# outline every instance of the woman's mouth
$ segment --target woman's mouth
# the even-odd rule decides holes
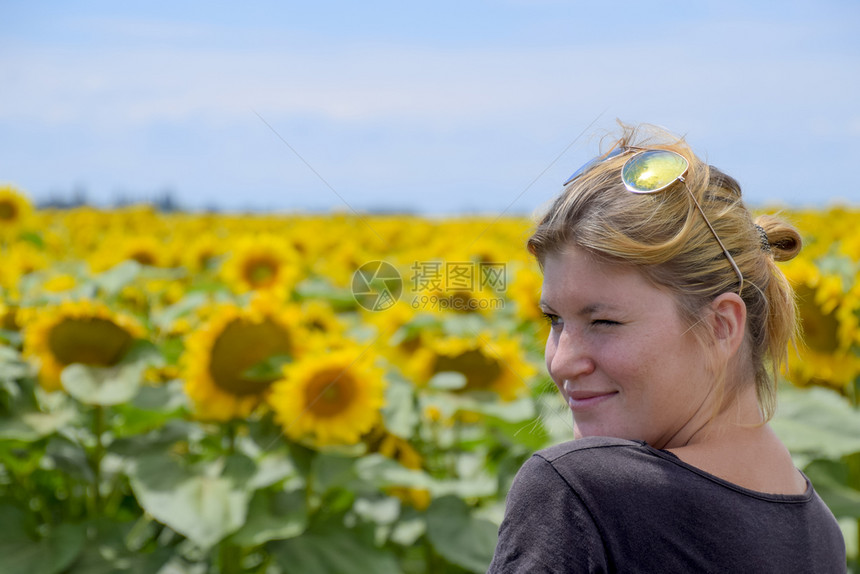
[[[592,408],[610,399],[617,394],[617,391],[576,391],[566,394],[567,402],[572,411],[580,411]]]

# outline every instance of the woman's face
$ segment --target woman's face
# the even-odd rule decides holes
[[[679,315],[673,296],[656,287],[633,268],[611,265],[595,260],[584,251],[571,245],[564,253],[545,257],[541,307],[553,323],[546,345],[546,362],[549,373],[573,412],[575,437],[608,436],[645,441],[656,448],[671,448],[684,445],[712,414],[709,397],[714,381],[706,368],[702,347]]]

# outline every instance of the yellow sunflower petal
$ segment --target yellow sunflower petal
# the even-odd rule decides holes
[[[371,430],[379,420],[386,386],[383,370],[373,364],[373,355],[356,347],[345,347],[332,352],[313,355],[286,366],[284,370],[284,379],[274,384],[268,400],[285,434],[293,440],[308,440],[320,446],[331,445],[351,445],[359,442],[363,434]]]

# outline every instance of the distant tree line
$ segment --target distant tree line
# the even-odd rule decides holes
[[[113,200],[107,204],[99,203],[100,208],[121,208],[140,204],[150,205],[160,212],[169,213],[182,211],[183,207],[176,197],[175,192],[171,189],[166,189],[150,195],[142,194],[133,195],[123,192],[116,193]],[[56,192],[52,192],[44,199],[36,202],[36,206],[40,209],[70,209],[93,205],[89,198],[86,190],[80,187],[75,189],[69,194],[63,194]],[[205,211],[212,212],[220,211],[216,205],[207,206]]]

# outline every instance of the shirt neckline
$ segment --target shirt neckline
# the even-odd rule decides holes
[[[814,490],[810,480],[803,472],[798,469],[806,484],[806,490],[801,494],[770,493],[753,490],[734,483],[701,469],[686,462],[670,451],[655,448],[641,440],[634,440],[649,452],[661,458],[697,474],[710,481],[745,495],[768,501],[792,503],[802,503],[813,499]]]

